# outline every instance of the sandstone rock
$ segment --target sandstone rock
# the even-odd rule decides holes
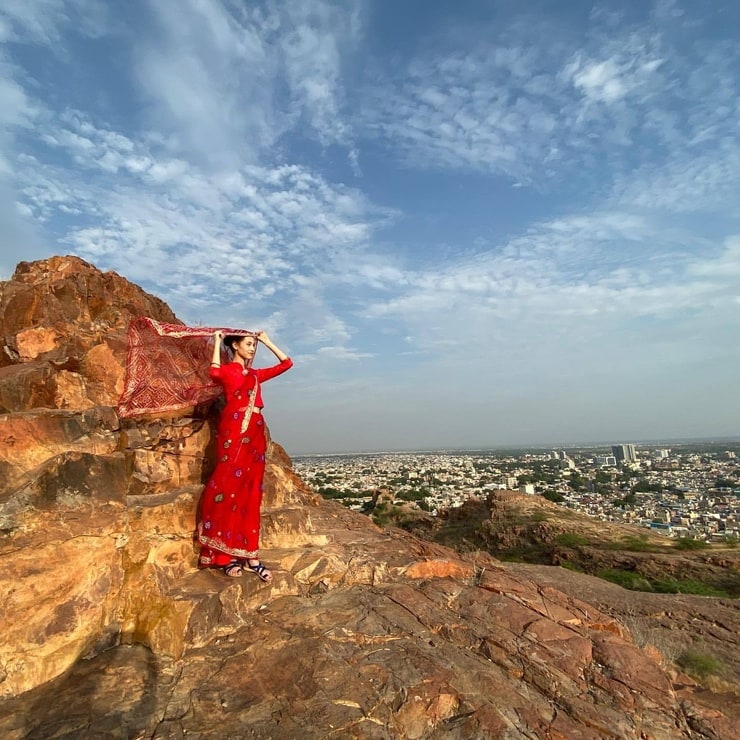
[[[18,385],[9,405],[3,397],[3,381],[0,377],[0,401],[7,411],[27,410],[41,406],[52,408],[77,408],[100,405],[114,406],[122,389],[125,358],[125,336],[130,319],[144,315],[166,322],[178,323],[177,318],[163,302],[113,272],[105,273],[77,257],[67,256],[18,265],[12,279],[0,284],[0,340],[3,344],[0,365],[9,366],[21,364],[40,365],[35,375],[59,372],[74,372],[80,377],[43,378],[47,388],[57,387],[57,393],[39,395],[33,373],[26,376],[26,383]],[[88,398],[81,406],[80,393]],[[74,367],[65,367],[71,361]]]
[[[49,362],[0,367],[0,413],[5,413],[29,410],[38,407],[54,408],[55,404],[55,386],[54,382],[55,368]]]
[[[97,407],[81,412],[40,410],[0,416],[0,471],[3,475],[0,481],[0,502],[3,494],[19,485],[24,475],[30,473],[49,459],[66,452],[83,451],[93,454],[110,454],[117,450],[119,442],[117,435],[118,419],[113,408]]]
[[[62,370],[57,373],[55,380],[56,384],[54,403],[54,407],[64,409],[85,409],[94,407],[95,403],[89,398],[86,385],[85,378],[78,373]]]
[[[57,348],[60,337],[59,333],[54,329],[49,329],[39,327],[24,330],[17,333],[15,337],[15,348],[21,361],[26,361],[35,359],[41,354],[47,353]]]
[[[203,419],[188,417],[178,417],[146,424],[131,435],[131,424],[127,424],[126,444],[130,451],[133,472],[130,490],[131,494],[153,493],[189,485],[205,483],[213,467],[212,443],[215,439],[213,426]]]
[[[114,536],[115,518],[110,518],[107,529],[101,529],[97,535],[79,535],[60,541],[36,540],[34,546],[0,554],[0,619],[3,625],[3,639],[0,645],[0,696],[13,696],[58,676],[84,655],[115,642],[118,629],[115,618],[117,593],[121,586],[123,574]]]

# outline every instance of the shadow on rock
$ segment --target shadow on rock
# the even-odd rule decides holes
[[[0,733],[5,738],[39,740],[52,737],[65,738],[103,737],[115,739],[136,737],[146,730],[152,731],[158,722],[155,714],[157,709],[159,676],[156,657],[141,644],[113,648],[89,660],[80,660],[63,676],[23,695],[0,704]]]

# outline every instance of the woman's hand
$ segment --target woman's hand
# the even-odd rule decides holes
[[[264,331],[259,331],[256,335],[257,340],[266,346],[281,362],[287,358],[287,355],[275,345]]]
[[[224,334],[222,333],[224,332],[219,329],[218,329],[214,331],[214,339],[216,342],[220,342],[223,338]]]

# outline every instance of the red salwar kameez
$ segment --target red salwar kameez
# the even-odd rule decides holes
[[[279,375],[292,367],[290,357],[271,367],[245,370],[238,361],[210,369],[210,376],[223,386],[226,402],[220,418],[217,436],[217,456],[216,467],[202,494],[198,528],[200,546],[199,567],[223,567],[234,561],[258,558],[261,505],[266,446],[260,383]]]

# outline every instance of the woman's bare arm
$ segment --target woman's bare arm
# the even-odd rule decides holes
[[[287,359],[287,355],[281,350],[270,340],[268,336],[264,331],[260,331],[257,335],[257,339],[263,344],[276,356],[278,360],[282,362],[283,360]]]
[[[211,366],[219,367],[221,363],[221,344],[223,336],[223,332],[220,330],[216,330],[214,333],[214,346],[212,359]]]

